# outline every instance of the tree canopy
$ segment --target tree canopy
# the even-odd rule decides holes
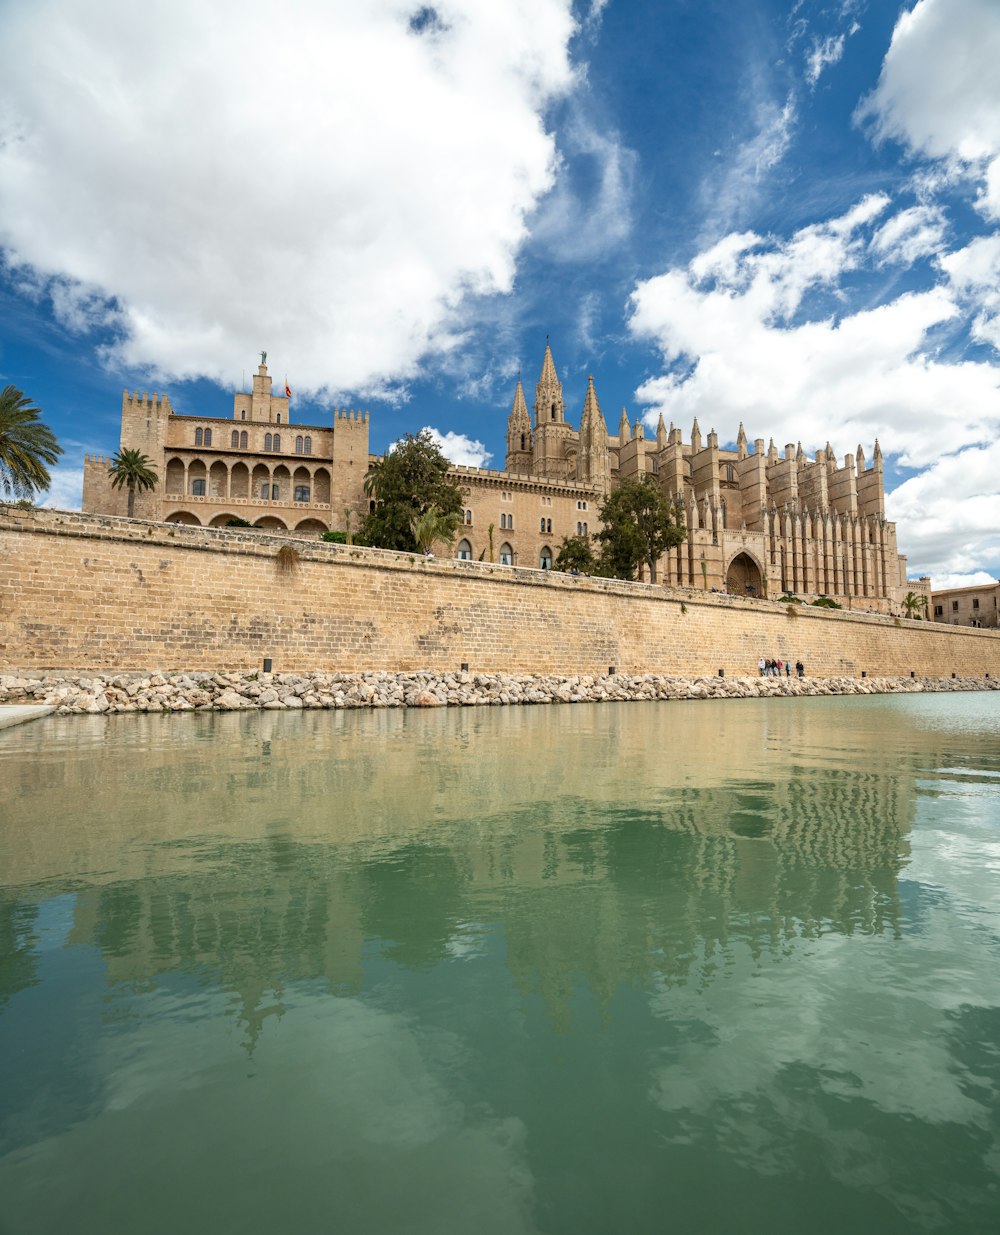
[[[574,570],[584,573],[592,574],[596,571],[597,563],[592,543],[589,536],[578,535],[564,537],[555,560],[555,568],[560,571],[570,572]]]
[[[625,480],[604,500],[600,508],[600,516],[603,526],[595,538],[602,545],[600,568],[602,574],[623,579],[634,579],[639,567],[644,561],[649,569],[651,583],[656,581],[656,563],[667,549],[678,546],[685,539],[686,529],[679,510],[661,491],[651,477],[638,480]]]
[[[116,452],[108,469],[108,473],[111,478],[112,488],[126,487],[128,495],[127,514],[129,518],[134,517],[135,500],[136,491],[154,490],[160,478],[151,466],[151,460],[138,449],[125,448]]]
[[[419,548],[413,525],[433,508],[440,520],[461,516],[465,499],[462,489],[448,478],[449,463],[427,429],[416,435],[408,434],[369,469],[364,482],[365,491],[374,502],[374,507],[363,520],[360,539],[374,547],[414,552]]]
[[[48,467],[54,465],[62,451],[52,431],[40,420],[41,412],[22,391],[9,384],[0,393],[0,495],[20,499],[30,499],[37,493],[46,492],[52,483]]]

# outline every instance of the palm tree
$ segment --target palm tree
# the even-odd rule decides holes
[[[62,451],[50,429],[39,420],[41,413],[20,390],[9,384],[0,393],[0,494],[19,499],[30,499],[35,492],[45,492],[52,482],[46,466],[54,465]]]
[[[918,610],[922,607],[921,598],[911,591],[903,598],[902,605],[907,617],[914,618],[919,618]]]
[[[450,546],[453,542],[463,517],[458,513],[443,515],[439,509],[432,505],[427,511],[411,520],[411,530],[421,552],[429,553],[435,543],[442,542]]]
[[[149,459],[137,449],[125,449],[116,452],[107,473],[111,478],[112,488],[127,487],[128,495],[127,515],[130,519],[134,517],[136,491],[145,491],[155,489],[159,479],[157,473],[151,468]]]

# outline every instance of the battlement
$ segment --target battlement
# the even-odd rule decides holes
[[[123,411],[142,411],[148,414],[165,413],[172,416],[173,412],[167,393],[155,392],[151,393],[134,391],[130,394],[126,388],[123,392]]]
[[[350,409],[334,409],[334,419],[339,421],[341,420],[358,422],[362,424],[367,424],[369,420],[369,412]]]

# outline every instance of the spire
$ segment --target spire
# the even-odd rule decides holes
[[[559,381],[550,346],[547,338],[540,377],[536,385],[536,397],[534,406],[536,427],[554,423],[563,424],[565,408],[561,384]]]
[[[533,445],[531,423],[519,374],[511,410],[508,419],[506,468],[512,471],[531,471],[532,464],[531,455]]]
[[[691,446],[692,452],[699,451],[702,449],[702,441],[700,429],[698,423],[697,417],[695,417],[692,427],[691,436]]]
[[[857,471],[859,474],[865,470],[865,455],[861,444],[857,446],[856,461]]]
[[[662,410],[659,415],[656,432],[656,439],[658,451],[664,449],[667,443],[667,431],[662,412]]]
[[[641,418],[637,416],[634,428],[634,435],[635,440],[640,441],[644,440],[644,426]]]
[[[748,441],[742,420],[739,425],[737,439],[737,450],[738,458],[742,459],[747,457],[748,453]]]
[[[878,471],[882,466],[882,452],[877,437],[874,442],[873,459],[873,464]]]
[[[769,438],[769,444],[767,454],[769,463],[773,464],[777,462],[778,458],[778,452],[773,437]]]
[[[607,428],[596,393],[593,376],[589,374],[587,394],[581,418],[576,468],[578,481],[597,484],[606,492],[610,487],[610,463]]]
[[[796,453],[796,461],[798,465],[804,464],[806,457],[800,440],[797,444]]]
[[[514,398],[510,415],[510,422],[513,423],[513,421],[530,423],[522,384],[519,371],[517,380]]]
[[[558,385],[558,378],[554,362],[550,345],[547,337],[541,372],[539,380],[539,384],[551,384]]]
[[[625,406],[622,410],[619,425],[618,435],[621,445],[631,441],[631,430]]]

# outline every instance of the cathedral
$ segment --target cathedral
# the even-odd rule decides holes
[[[552,569],[563,538],[598,532],[602,499],[623,480],[649,478],[681,509],[687,537],[663,557],[656,578],[664,585],[774,599],[789,593],[807,601],[826,596],[848,608],[898,613],[906,591],[929,595],[929,580],[906,580],[906,559],[898,553],[895,525],[885,519],[883,461],[877,440],[869,462],[860,446],[839,462],[829,443],[808,459],[800,444],[788,443],[782,452],[759,437],[751,445],[741,423],[733,449],[722,449],[714,427],[704,437],[696,419],[687,440],[661,416],[654,437],[622,410],[616,434],[610,433],[591,377],[577,429],[571,426],[551,348],[547,342],[530,412],[519,377],[508,419],[505,470],[453,467],[452,476],[465,493],[463,525],[453,551],[456,558],[543,570]],[[232,419],[175,414],[166,395],[123,394],[120,447],[138,449],[150,459],[162,482],[154,491],[137,495],[136,517],[223,528],[237,518],[265,530],[310,537],[327,530],[356,530],[369,507],[363,480],[370,462],[368,412],[335,410],[331,425],[290,424],[288,398],[274,393],[263,356],[250,392],[235,394]],[[83,510],[105,514],[125,514],[126,493],[109,487],[106,456],[86,457]]]

